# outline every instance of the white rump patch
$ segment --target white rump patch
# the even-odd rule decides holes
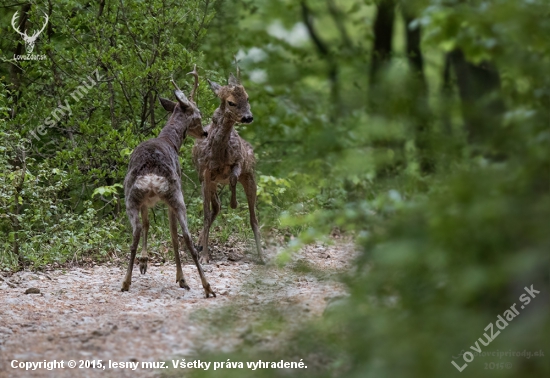
[[[160,199],[159,194],[162,194],[168,192],[169,188],[168,182],[166,178],[153,174],[148,174],[143,176],[139,176],[134,183],[134,187],[137,189],[148,192],[146,195],[145,205],[146,204],[148,208],[154,206]]]

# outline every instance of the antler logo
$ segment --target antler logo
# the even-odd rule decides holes
[[[34,48],[35,42],[47,25],[49,19],[48,15],[44,13],[45,17],[45,21],[43,27],[39,31],[35,31],[31,36],[27,36],[26,29],[24,33],[21,33],[16,25],[16,23],[18,16],[18,11],[16,11],[12,18],[11,23],[12,27],[17,33],[21,35],[25,43],[27,54],[31,54]]]

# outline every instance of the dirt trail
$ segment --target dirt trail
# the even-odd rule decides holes
[[[217,298],[206,300],[194,265],[184,265],[183,270],[191,291],[180,289],[175,282],[175,267],[174,263],[156,264],[149,267],[146,275],[139,275],[139,268],[135,266],[132,285],[129,292],[119,292],[126,267],[102,265],[87,269],[81,268],[51,271],[46,273],[22,272],[0,280],[0,377],[84,377],[101,375],[105,377],[155,377],[160,375],[159,370],[143,369],[69,369],[66,365],[68,360],[97,360],[122,362],[163,361],[180,356],[200,356],[201,351],[229,351],[247,339],[247,321],[233,323],[234,328],[222,334],[208,330],[224,320],[223,311],[226,307],[236,309],[240,319],[252,318],[270,304],[300,314],[291,318],[297,323],[322,314],[329,300],[345,293],[343,286],[332,279],[334,274],[345,270],[355,251],[352,243],[339,241],[333,246],[313,245],[307,246],[297,255],[294,263],[282,268],[272,265],[260,266],[246,260],[230,261],[224,256],[204,267],[208,279],[217,294]],[[27,371],[10,367],[12,360],[24,361],[65,361],[65,369]],[[264,347],[276,341],[277,337],[269,336],[252,341]],[[24,294],[28,288],[38,288],[41,294]],[[276,252],[273,247],[268,253],[272,257]]]

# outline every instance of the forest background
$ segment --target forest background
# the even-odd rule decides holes
[[[206,122],[218,104],[205,79],[224,83],[238,59],[256,122],[238,127],[239,134],[252,144],[256,152],[260,219],[264,239],[283,234],[288,243],[276,263],[284,264],[302,244],[325,239],[336,229],[355,239],[360,253],[353,270],[343,277],[351,295],[335,313],[303,331],[282,354],[297,352],[323,356],[323,368],[306,372],[313,375],[441,377],[455,371],[450,358],[483,336],[483,328],[512,305],[531,284],[542,293],[491,345],[491,349],[549,351],[550,215],[550,4],[543,0],[301,0],[247,0],[9,1],[0,1],[0,168],[0,269],[9,271],[89,260],[102,261],[127,254],[130,234],[121,187],[131,151],[142,141],[156,136],[168,118],[157,98],[173,98],[170,76],[188,93],[192,82],[186,74],[197,63],[201,79],[197,100]],[[190,156],[193,141],[189,137],[180,151],[190,230],[196,235],[202,226],[200,189]],[[230,211],[228,191],[221,192],[223,210],[211,237],[222,242],[232,236],[251,241],[246,206]],[[505,370],[470,369],[467,376],[534,377],[550,374],[547,357],[526,359]],[[46,56],[42,61],[15,60],[29,51],[10,23],[16,10],[18,30],[39,30],[47,13],[49,20],[32,53]],[[158,207],[151,225],[151,250],[158,249],[169,240],[166,208]],[[246,203],[241,189],[239,203]]]

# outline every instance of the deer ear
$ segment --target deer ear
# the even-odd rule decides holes
[[[219,97],[219,92],[222,87],[218,84],[208,79],[207,80],[212,91]]]
[[[164,109],[169,112],[173,112],[176,105],[176,103],[170,100],[163,98],[159,97],[159,100]]]
[[[186,97],[184,93],[180,90],[176,90],[175,93],[175,95],[178,101],[183,108],[184,109],[190,106],[192,106],[191,105],[189,101]]]
[[[228,84],[234,86],[236,86],[240,84],[238,79],[232,74],[234,73],[230,73],[229,79],[228,80]]]

